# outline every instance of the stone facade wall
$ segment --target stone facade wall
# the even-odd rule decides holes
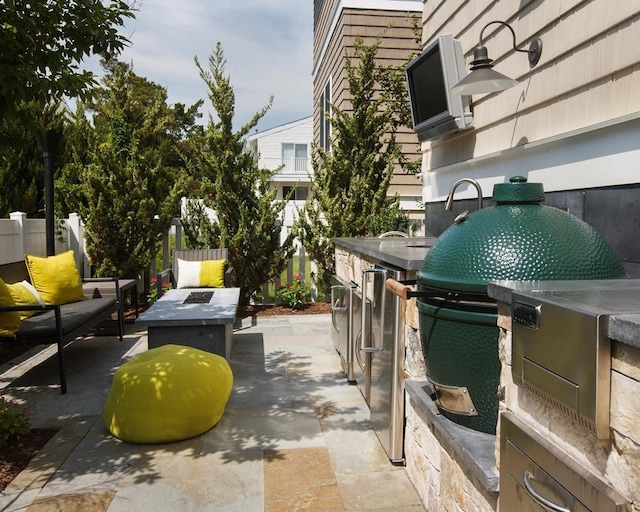
[[[497,493],[488,492],[476,481],[468,476],[464,468],[442,446],[418,411],[412,407],[411,403],[407,397],[405,443],[406,470],[428,511],[457,512],[493,512],[497,510]]]
[[[362,270],[373,268],[374,263],[366,260],[359,256],[341,247],[336,247],[335,252],[335,263],[336,275],[345,280],[350,280],[360,285],[362,280]]]
[[[640,512],[640,422],[637,415],[640,410],[640,348],[612,341],[612,354],[610,423],[611,439],[599,440],[592,432],[531,393],[514,384],[511,373],[511,312],[509,307],[502,303],[498,303],[498,324],[501,329],[499,340],[500,358],[502,364],[501,383],[505,390],[504,399],[500,404],[500,411],[508,410],[520,417],[533,429],[562,450],[569,456],[603,480],[632,502],[632,512]],[[497,444],[496,453],[500,450]]]

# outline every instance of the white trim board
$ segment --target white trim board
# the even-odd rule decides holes
[[[510,177],[518,175],[527,177],[528,181],[542,183],[546,192],[570,190],[640,183],[640,144],[640,119],[637,114],[571,133],[512,148],[490,155],[423,172],[423,202],[428,203],[445,201],[452,184],[464,177],[476,179],[481,185],[484,197],[491,198],[494,184],[508,182]],[[456,191],[455,199],[476,198],[475,188],[463,186]]]

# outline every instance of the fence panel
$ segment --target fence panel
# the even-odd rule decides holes
[[[295,275],[301,275],[309,292],[309,298],[313,301],[317,300],[317,291],[312,281],[312,274],[315,270],[315,265],[309,261],[304,248],[298,244],[296,253],[288,264],[284,277],[279,276],[269,282],[263,284],[261,288],[261,296],[256,296],[256,303],[261,304],[277,304],[281,302],[275,293],[279,286],[292,281]],[[184,240],[182,226],[179,219],[173,219],[171,228],[163,237],[161,248],[161,254],[158,260],[162,262],[163,268],[169,268],[172,260],[172,254],[173,248],[181,249],[186,247],[186,240]],[[286,238],[286,230],[284,227],[282,239]],[[150,275],[156,275],[155,271],[152,267]]]
[[[20,225],[17,220],[9,219],[0,219],[0,263],[8,263],[20,260],[22,256],[22,233]]]
[[[45,219],[27,219],[25,216],[12,214],[12,218],[8,219],[0,219],[0,263],[8,263],[22,260],[25,253],[41,256],[46,256],[47,251],[46,234],[46,223]],[[55,248],[57,253],[68,250],[69,246],[68,242],[69,238],[66,228],[67,224],[66,221],[63,225],[61,236],[56,236]]]
[[[0,219],[0,264],[22,260],[25,253],[46,256],[46,219],[29,219],[23,214],[17,212],[12,214],[10,219]],[[303,247],[298,245],[298,251],[289,262],[286,271],[280,276],[262,286],[262,296],[255,299],[258,304],[275,304],[280,302],[275,293],[279,286],[292,281],[296,275],[301,275],[309,292],[308,296],[311,301],[317,300],[317,292],[312,282],[312,274],[315,270],[315,265],[309,261]],[[79,268],[84,277],[91,277],[85,252],[85,241],[83,237],[83,227],[78,216],[73,214],[58,225],[62,233],[56,234],[56,254],[71,249],[75,250]],[[182,227],[178,218],[173,220],[171,228],[163,238],[160,259],[163,268],[168,268],[172,259],[172,251],[174,247],[179,249],[185,247]],[[149,270],[149,276],[155,276],[158,269],[154,259]],[[141,291],[143,285],[142,281],[138,284]]]

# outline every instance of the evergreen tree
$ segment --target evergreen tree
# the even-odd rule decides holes
[[[209,70],[203,69],[196,56],[195,62],[208,88],[208,95],[217,117],[210,116],[202,138],[192,138],[192,156],[189,167],[191,177],[195,178],[190,197],[195,200],[202,200],[203,205],[215,211],[214,219],[209,219],[198,201],[191,201],[192,207],[184,222],[186,232],[193,245],[208,245],[212,247],[224,247],[228,249],[234,284],[241,288],[240,304],[247,304],[264,283],[278,275],[284,270],[293,253],[293,237],[289,236],[281,245],[279,220],[287,201],[276,201],[276,191],[270,184],[274,171],[260,169],[246,142],[246,137],[271,106],[273,99],[235,133],[232,124],[235,111],[235,97],[229,76],[225,72],[226,61],[220,42],[209,58]]]
[[[67,146],[74,162],[65,166],[57,182],[59,193],[58,198],[64,212],[76,211],[84,221],[88,252],[97,275],[114,275],[122,277],[135,277],[149,267],[151,259],[161,235],[167,231],[172,217],[178,215],[182,183],[183,165],[178,146],[193,132],[198,133],[195,123],[199,103],[186,110],[182,104],[168,107],[166,89],[136,75],[129,65],[114,61],[104,63],[106,72],[102,88],[97,91],[95,100],[86,109],[94,114],[90,123],[84,105],[80,103],[73,123],[67,132]]]
[[[408,109],[403,73],[399,66],[379,67],[376,62],[380,41],[367,46],[358,38],[354,44],[353,56],[345,56],[345,68],[352,110],[341,110],[332,105],[330,114],[325,112],[331,123],[330,151],[325,151],[317,145],[313,146],[314,179],[310,186],[311,196],[301,211],[294,230],[310,256],[318,264],[317,285],[328,296],[331,276],[335,272],[334,237],[376,236],[386,231],[407,231],[409,226],[408,214],[400,209],[398,196],[386,196],[396,166],[411,171],[409,162],[404,159],[396,135],[399,127],[406,123]]]
[[[44,110],[38,102],[22,102],[19,107],[23,115],[34,122],[26,124],[13,117],[8,117],[0,121],[0,138],[12,141],[4,147],[0,144],[0,217],[7,217],[11,212],[20,211],[32,218],[43,218],[45,214],[44,183],[44,162],[43,149],[37,141],[35,133],[45,133],[51,130],[57,134],[62,132],[66,113],[66,106],[62,104],[45,106]],[[56,136],[53,151],[53,169],[59,169],[66,161],[63,141]]]

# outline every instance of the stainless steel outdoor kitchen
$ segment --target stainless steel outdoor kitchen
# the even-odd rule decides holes
[[[640,401],[640,280],[628,279],[620,259],[592,227],[565,211],[544,205],[544,186],[517,176],[493,187],[493,206],[483,208],[479,186],[478,210],[459,214],[452,225],[437,237],[336,238],[336,274],[332,291],[333,338],[347,380],[358,386],[370,407],[372,424],[392,463],[404,463],[416,487],[426,486],[421,495],[433,494],[439,480],[455,477],[455,487],[466,495],[474,510],[640,510],[627,498],[634,488],[618,477],[637,478],[639,452],[621,448],[627,438],[640,445],[640,428],[635,420]]]
[[[405,302],[387,291],[386,284],[387,279],[402,281],[415,279],[416,272],[435,239],[429,238],[384,237],[380,238],[335,238],[336,252],[336,274],[332,288],[332,303],[333,341],[341,359],[346,378],[358,386],[371,409],[371,420],[378,436],[390,459],[399,463],[403,461],[404,406]]]

